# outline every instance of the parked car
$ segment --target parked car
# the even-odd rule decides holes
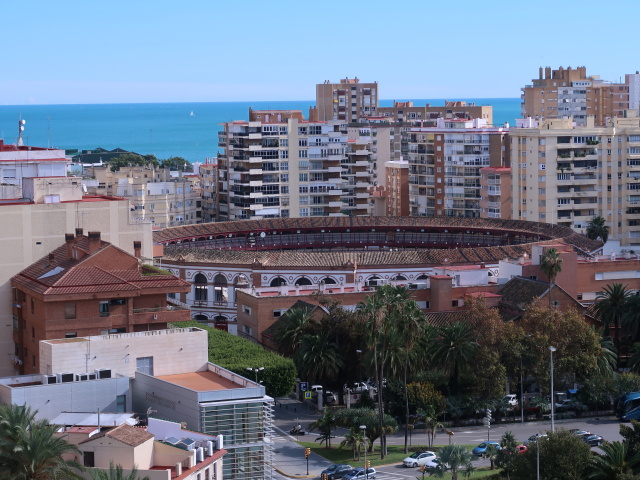
[[[530,443],[534,443],[538,440],[547,437],[547,435],[538,433],[531,436],[523,443],[526,445],[528,445]]]
[[[313,385],[310,387],[310,391],[311,391],[315,394],[323,390],[323,386],[321,385]]]
[[[579,429],[571,429],[570,432],[571,433],[575,435],[583,438],[586,436],[588,436],[592,434],[588,431]]]
[[[503,397],[502,402],[509,406],[510,407],[514,407],[518,405],[518,402],[517,395],[513,394],[508,394]]]
[[[516,453],[523,454],[527,452],[528,451],[528,447],[526,445],[522,444],[516,446]]]
[[[326,393],[325,391],[325,400],[326,404],[334,404],[338,402],[338,396],[331,391],[327,391]]]
[[[482,442],[482,443],[475,447],[472,451],[473,454],[477,456],[482,456],[486,451],[490,444],[491,445],[495,446],[499,451],[501,448],[500,444],[497,442]]]
[[[325,473],[328,480],[336,480],[341,477],[342,474],[347,472],[353,469],[352,465],[344,464],[334,464],[329,467],[321,472],[320,477],[322,478]]]
[[[449,468],[447,464],[444,464],[441,460],[441,459],[436,457],[428,461],[424,465],[425,469],[430,472],[432,472],[439,469],[443,471],[445,471]]]
[[[349,471],[340,478],[347,480],[356,480],[375,479],[376,475],[376,470],[373,468],[367,468],[366,474],[363,467],[360,467]]]
[[[592,447],[596,447],[600,446],[603,442],[604,440],[602,436],[594,434],[589,434],[591,435],[586,435],[582,437],[583,441]]]
[[[436,454],[431,451],[427,451],[423,452],[416,452],[411,455],[403,460],[403,466],[410,468],[414,468],[426,464],[427,462],[436,458]]]
[[[354,393],[358,393],[369,392],[371,388],[375,392],[373,393],[377,393],[377,388],[375,388],[368,384],[363,382],[355,382],[350,390]]]

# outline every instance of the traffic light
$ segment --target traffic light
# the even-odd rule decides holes
[[[322,480],[328,480],[328,476],[327,473],[323,473],[322,476]]]
[[[367,460],[366,463],[366,467],[367,469],[370,468],[370,460]]]
[[[427,470],[426,465],[422,465],[420,469],[420,471],[424,473]]]
[[[309,448],[305,448],[305,453],[304,451],[305,458],[308,458],[311,453],[311,449]]]

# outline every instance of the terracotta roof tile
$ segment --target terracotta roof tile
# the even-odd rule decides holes
[[[129,446],[134,447],[138,446],[154,438],[154,435],[142,428],[131,426],[127,424],[123,424],[117,427],[103,431],[87,439],[80,442],[80,444],[88,443],[100,438],[106,437],[114,439]]]

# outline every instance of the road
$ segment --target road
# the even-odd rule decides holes
[[[299,422],[307,432],[310,424],[321,417],[301,402],[287,398],[277,399],[274,411],[274,423],[276,427],[275,452],[274,465],[280,472],[275,476],[282,477],[306,478],[306,464],[301,447],[294,443],[298,440],[311,440],[316,434],[312,432],[305,435],[296,437],[288,434],[289,430]],[[482,426],[455,427],[450,429],[455,433],[451,437],[452,443],[475,445],[488,439],[492,441],[499,441],[505,431],[511,431],[518,442],[523,442],[536,433],[546,432],[551,429],[550,420],[542,421],[493,425],[489,430]],[[602,436],[609,441],[622,440],[619,431],[620,423],[613,417],[591,418],[555,421],[556,429],[583,429]],[[422,478],[419,469],[406,468],[399,464],[377,467],[378,473],[376,480],[400,480]],[[316,477],[331,463],[312,453],[310,460],[308,477]],[[411,434],[410,445],[427,445],[427,437],[422,429]],[[404,430],[387,436],[387,444],[392,445],[404,445]],[[440,445],[449,443],[449,437],[446,433],[438,432],[434,442]],[[347,429],[337,429],[335,442],[339,443]],[[490,463],[485,459],[479,459],[473,463],[477,466],[484,466]]]

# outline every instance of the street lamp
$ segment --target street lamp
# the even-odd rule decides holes
[[[521,410],[521,423],[524,423],[524,400],[523,377],[523,360],[522,351],[521,349],[520,356],[520,386],[521,394],[520,398]],[[523,338],[530,338],[531,336],[532,335],[527,335]]]
[[[364,461],[365,479],[368,480],[368,473],[366,457],[367,442],[366,433],[366,425],[360,425],[360,427],[359,427],[363,432],[364,453]]]
[[[255,374],[255,383],[258,384],[258,372],[263,371],[264,369],[264,367],[255,368],[247,367],[246,370],[249,371],[254,372]]]
[[[552,433],[555,433],[555,421],[554,417],[555,411],[554,388],[554,376],[553,357],[553,353],[557,350],[554,346],[549,346],[550,356],[550,377],[551,377],[550,381],[551,387],[550,385],[551,391],[551,429]]]

